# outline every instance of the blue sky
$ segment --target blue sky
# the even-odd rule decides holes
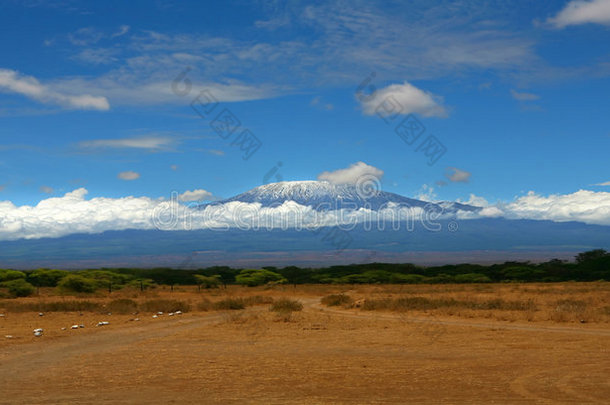
[[[205,198],[229,197],[262,184],[264,175],[279,162],[282,180],[315,180],[319,174],[363,162],[383,171],[382,189],[413,197],[432,190],[427,198],[466,201],[472,193],[491,202],[509,202],[532,191],[540,195],[569,195],[583,189],[606,194],[609,180],[610,8],[608,1],[496,2],[371,1],[329,2],[79,2],[6,1],[0,7],[0,121],[0,201],[9,201],[16,206],[29,205],[85,187],[89,198],[139,196],[155,198],[196,190],[206,190]],[[448,150],[434,165],[394,133],[394,126],[412,113]],[[205,88],[220,102],[214,114],[227,107],[242,123],[232,138],[223,139],[190,107],[191,101]],[[389,124],[374,113],[383,93],[398,100],[404,111]],[[246,128],[263,144],[248,160],[231,141]],[[370,111],[357,97],[355,88],[372,73],[378,94]],[[172,92],[172,82],[187,68],[192,90],[183,96]]]

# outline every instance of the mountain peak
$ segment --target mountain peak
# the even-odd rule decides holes
[[[300,181],[285,181],[258,186],[246,192],[216,203],[225,203],[237,201],[247,203],[260,203],[263,207],[278,206],[289,200],[304,206],[310,206],[317,210],[350,209],[366,209],[377,210],[386,206],[391,203],[411,207],[433,207],[446,212],[461,210],[472,211],[479,208],[457,203],[433,203],[410,198],[393,193],[379,190],[379,183],[372,179],[354,184],[337,184],[326,181],[316,181],[312,180]]]

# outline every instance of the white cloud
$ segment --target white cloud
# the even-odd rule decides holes
[[[610,186],[610,181],[606,181],[608,182],[604,182],[595,184],[593,185],[600,186]]]
[[[319,212],[291,201],[276,207],[263,207],[258,203],[233,202],[207,206],[203,209],[182,204],[176,199],[153,199],[146,197],[104,198],[99,196],[86,201],[87,189],[80,188],[60,197],[47,198],[34,206],[16,206],[9,201],[0,201],[0,240],[11,240],[23,238],[57,237],[77,233],[97,233],[109,230],[142,229],[182,230],[199,229],[214,229],[223,230],[231,228],[249,229],[274,228],[299,228],[342,225],[346,228],[365,221],[376,223],[378,218],[395,219],[401,216],[418,220],[422,214],[421,209],[389,206],[379,211],[365,210],[334,210]],[[610,193],[581,190],[573,194],[542,196],[531,192],[508,203],[487,206],[479,213],[460,212],[458,217],[464,220],[483,217],[498,217],[560,221],[577,221],[593,224],[610,225]],[[423,192],[434,193],[431,187],[423,187]],[[469,201],[476,202],[480,197],[470,196]]]
[[[318,175],[318,180],[328,181],[335,184],[347,184],[351,183],[354,184],[360,181],[367,181],[364,179],[375,179],[380,180],[384,173],[383,170],[377,168],[360,161],[351,165],[347,168],[330,172],[326,171]]]
[[[117,176],[118,179],[129,181],[136,180],[140,178],[140,174],[136,172],[132,171],[123,171],[125,172],[120,172]]]
[[[422,201],[433,202],[437,200],[437,195],[435,191],[434,187],[424,184],[420,189],[416,195],[415,194],[414,198]]]
[[[107,98],[94,96],[87,94],[72,94],[68,91],[60,91],[49,86],[43,85],[35,78],[31,76],[24,76],[13,70],[0,69],[0,90],[7,92],[20,94],[40,102],[59,105],[71,109],[98,110],[108,110],[110,107]]]
[[[467,171],[462,170],[455,167],[448,167],[445,176],[448,179],[452,182],[468,182],[471,176],[471,173]]]
[[[86,28],[81,28],[74,32],[68,35],[68,39],[73,45],[82,46],[94,44],[98,42],[106,36],[101,32],[92,27],[84,27]]]
[[[547,22],[558,28],[563,28],[567,26],[591,23],[610,25],[610,0],[572,0],[554,17],[548,19]]]
[[[117,31],[111,35],[111,38],[119,37],[124,35],[129,32],[130,28],[130,26],[128,25],[121,25]]]
[[[173,138],[165,136],[146,136],[144,137],[137,137],[117,139],[104,139],[85,141],[79,142],[79,147],[85,149],[124,148],[158,150],[166,149],[173,145],[177,141]]]
[[[532,93],[522,92],[518,92],[512,89],[511,88],[510,92],[513,98],[520,101],[529,101],[538,100],[540,97],[537,95]]]
[[[39,188],[40,192],[47,194],[52,194],[54,191],[55,190],[51,187],[47,186],[42,186]]]
[[[443,100],[439,97],[420,89],[406,82],[402,84],[394,84],[378,90],[369,96],[358,95],[362,105],[364,114],[373,115],[378,113],[382,115],[404,114],[417,113],[427,117],[445,117],[448,115],[446,109],[441,105]]]
[[[7,201],[0,202],[0,239],[5,240],[25,238],[56,237],[74,233],[94,233],[109,230],[134,229],[151,229],[150,222],[150,211],[158,202],[148,198],[139,198],[129,197],[117,199],[103,198],[95,198],[88,201],[84,199],[87,192],[83,187],[60,197],[45,199],[35,206],[16,206]]]
[[[225,152],[221,150],[210,149],[206,151],[209,153],[218,156],[224,156],[225,154]]]
[[[543,219],[562,222],[567,221],[576,221],[594,224],[610,225],[610,192],[597,192],[586,190],[580,190],[571,194],[542,196],[531,191],[525,196],[519,198],[503,207],[498,207],[504,211],[506,217],[513,218]]]
[[[49,198],[34,206],[16,206],[8,201],[0,202],[0,240],[30,239],[46,237],[57,237],[77,233],[98,233],[110,230],[143,229],[180,230],[207,229],[225,230],[230,228],[249,229],[293,228],[300,229],[311,227],[342,225],[347,230],[362,221],[395,220],[399,218],[417,220],[424,217],[422,208],[390,207],[375,211],[365,209],[357,210],[342,210],[316,211],[311,207],[303,206],[290,201],[275,207],[261,207],[261,203],[250,203],[234,202],[207,206],[203,208],[182,204],[176,199],[167,200],[144,197],[127,197],[114,199],[99,197],[86,200],[87,189],[80,188],[61,197]]]
[[[610,225],[610,192],[597,192],[586,190],[580,190],[571,194],[560,194],[545,196],[539,195],[532,191],[508,203],[500,203],[486,207],[481,213],[462,213],[461,217],[465,219],[489,216],[494,217],[504,217],[510,219],[520,219],[549,220],[557,222],[573,221],[601,225]]]
[[[468,198],[469,199],[465,200],[458,199],[457,202],[468,205],[471,205],[479,207],[487,207],[490,205],[488,201],[485,198],[471,193]]]
[[[179,200],[184,202],[203,201],[208,201],[213,199],[213,194],[203,189],[195,189],[197,190],[187,191],[183,193],[178,196]]]

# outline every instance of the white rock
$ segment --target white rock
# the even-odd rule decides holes
[[[180,315],[183,313],[180,311],[176,311],[175,313],[176,315]]]
[[[41,312],[37,315],[41,316],[44,316],[44,313]]]
[[[79,324],[79,328],[85,328],[85,325],[81,324],[80,326]]]
[[[72,324],[71,329],[77,329],[80,327],[77,325],[73,325]]]
[[[5,335],[5,338],[7,339],[11,339],[14,337],[11,335]]]
[[[102,326],[109,325],[109,322],[107,321],[101,321],[99,322],[98,322],[97,326]]]
[[[158,315],[154,315],[151,317],[155,318],[158,318]]]
[[[163,312],[158,312],[157,315],[163,315]]]

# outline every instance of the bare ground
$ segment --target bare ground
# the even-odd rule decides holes
[[[294,295],[306,306],[302,312],[282,316],[268,311],[268,306],[257,306],[241,311],[187,313],[179,316],[152,318],[150,314],[140,314],[141,321],[131,321],[132,315],[102,316],[98,314],[54,313],[40,317],[35,313],[9,314],[0,320],[0,333],[16,330],[14,339],[0,340],[0,404],[131,403],[393,403],[610,403],[610,327],[604,322],[586,324],[512,321],[427,314],[384,313],[322,306],[315,291],[288,292],[281,295]],[[45,335],[39,339],[31,336],[32,327],[44,327]],[[85,329],[61,330],[58,326],[69,326],[73,323],[85,323]],[[94,327],[98,320],[109,320],[110,326]]]

